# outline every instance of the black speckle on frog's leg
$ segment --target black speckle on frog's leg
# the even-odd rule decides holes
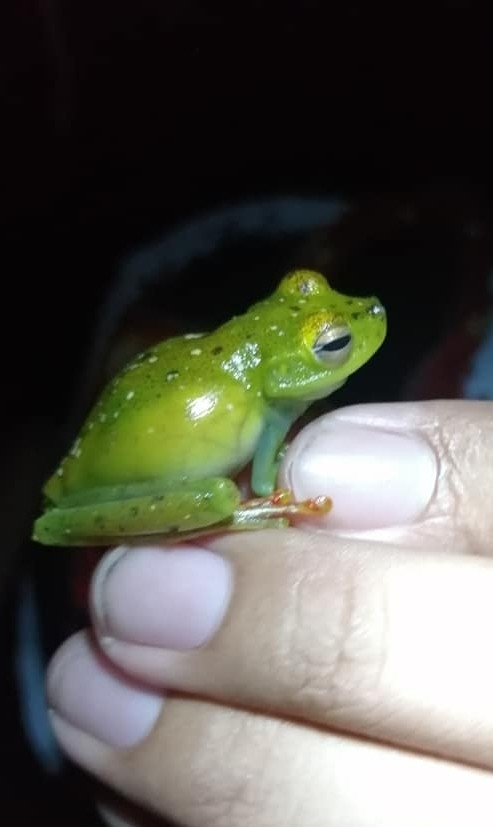
[[[351,318],[355,320],[357,320],[362,317],[360,316],[362,315],[361,312],[355,312],[351,314]]]
[[[139,510],[138,506],[132,506],[130,510],[131,515],[135,517],[139,514]]]
[[[153,500],[153,502],[162,502],[164,499],[164,494],[160,494],[162,495],[157,495],[152,498]]]
[[[215,347],[214,347],[211,352],[212,355],[216,355],[220,354],[223,350],[223,347],[219,345]],[[246,338],[249,338],[250,334],[249,335],[248,334]]]
[[[101,529],[104,529],[105,525],[105,520],[103,516],[99,514],[95,515],[94,522],[97,527]]]
[[[290,305],[290,310],[291,310],[296,313],[300,312],[300,307],[295,305],[291,306]]]
[[[168,382],[172,381],[178,377],[179,375],[179,371],[175,369],[174,370],[170,370],[165,374],[165,378],[166,382]]]

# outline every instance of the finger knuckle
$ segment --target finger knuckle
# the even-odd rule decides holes
[[[230,716],[223,711],[217,715],[210,715],[207,738],[208,748],[197,750],[189,768],[190,793],[191,798],[189,803],[197,817],[197,824],[208,827],[264,827],[263,814],[272,813],[276,787],[269,785],[270,769],[277,760],[275,747],[277,723],[270,720],[263,725],[262,719],[236,713],[232,710]]]
[[[301,580],[295,590],[293,618],[290,624],[289,656],[291,696],[295,698],[298,711],[302,712],[318,710],[324,719],[330,711],[332,717],[345,713],[356,706],[367,708],[378,706],[379,689],[385,660],[385,634],[386,624],[385,599],[381,589],[375,583],[371,589],[359,570],[345,566],[344,572],[328,590],[326,581],[314,584],[312,578]],[[331,601],[330,611],[327,610],[327,600]]]

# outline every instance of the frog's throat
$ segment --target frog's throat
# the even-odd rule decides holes
[[[308,395],[304,396],[304,400],[308,403],[314,402],[325,398],[330,396],[341,388],[348,380],[348,376],[340,381],[332,385],[329,390],[326,389],[322,392],[315,393],[312,395]]]

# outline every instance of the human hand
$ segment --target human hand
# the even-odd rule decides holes
[[[340,410],[307,427],[294,441],[284,461],[281,483],[292,486],[298,499],[328,492],[336,503],[324,526],[229,535],[171,552],[156,548],[111,551],[100,564],[92,586],[92,611],[97,643],[84,631],[68,641],[54,657],[47,679],[55,731],[67,755],[102,781],[144,807],[187,827],[295,827],[391,827],[450,827],[493,823],[493,668],[488,654],[493,617],[493,404],[484,402],[449,401],[361,406]]]

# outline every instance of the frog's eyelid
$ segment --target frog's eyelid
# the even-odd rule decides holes
[[[328,324],[318,331],[313,347],[316,348],[321,348],[343,340],[352,340],[352,336],[350,328],[343,324],[332,325]]]

